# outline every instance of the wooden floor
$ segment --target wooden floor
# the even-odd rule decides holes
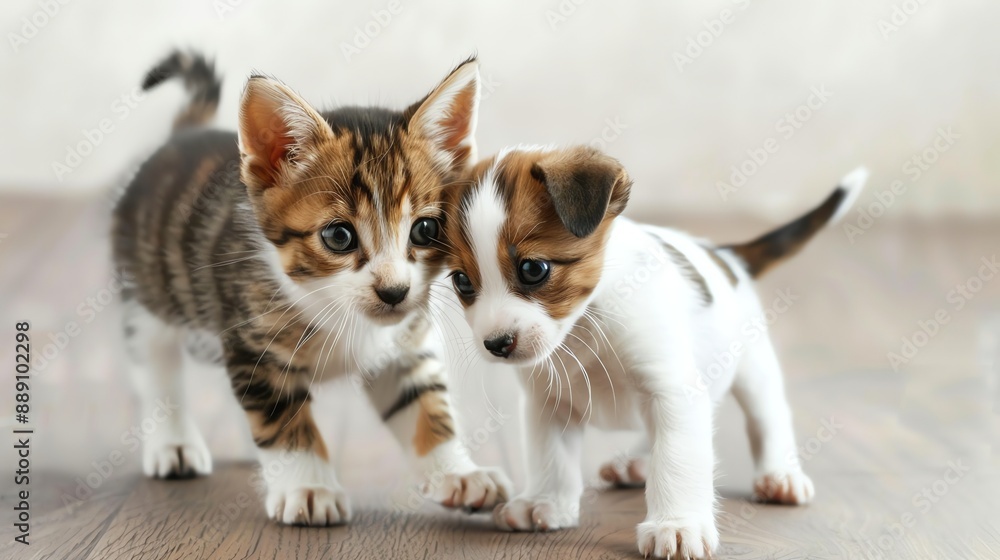
[[[354,503],[355,519],[349,526],[325,529],[282,527],[267,521],[253,487],[252,442],[222,373],[212,370],[189,371],[191,401],[217,462],[212,477],[185,481],[149,481],[138,476],[139,456],[127,435],[140,421],[118,356],[116,303],[108,265],[106,200],[0,199],[0,332],[11,334],[14,321],[29,320],[36,354],[50,346],[51,359],[32,375],[31,545],[14,543],[14,487],[13,382],[0,383],[0,426],[9,439],[0,441],[0,558],[558,558],[575,559],[636,558],[634,527],[645,515],[642,491],[604,489],[595,477],[600,463],[626,451],[635,436],[621,433],[588,433],[584,470],[588,483],[580,528],[549,534],[505,534],[492,530],[488,516],[446,512],[416,499],[403,457],[354,387],[345,382],[321,389],[316,408],[334,463]],[[802,509],[756,504],[748,501],[752,472],[740,414],[729,400],[719,410],[716,441],[720,503],[721,558],[1000,558],[1000,278],[971,281],[986,260],[1000,251],[1000,225],[958,220],[922,223],[875,222],[852,244],[840,228],[828,231],[801,255],[765,279],[759,288],[766,307],[777,290],[789,290],[799,299],[771,327],[785,369],[804,465],[817,487],[816,503]],[[478,462],[506,468],[519,488],[524,484],[516,383],[510,373],[467,358],[455,361],[454,384],[468,440]],[[746,220],[656,220],[683,226],[722,242],[758,234],[762,225]],[[901,351],[904,336],[919,343],[916,355],[894,370],[887,354]],[[927,337],[913,334],[943,309],[948,321]],[[958,283],[977,288],[970,299],[950,293]],[[0,345],[1,363],[12,364],[12,342]],[[80,334],[61,338],[72,321]]]

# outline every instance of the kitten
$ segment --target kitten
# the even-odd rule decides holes
[[[524,493],[494,510],[496,525],[505,530],[550,530],[577,525],[584,486],[580,466],[583,426],[589,423],[608,429],[640,429],[649,435],[645,453],[619,467],[604,468],[603,476],[614,483],[646,484],[647,517],[637,528],[639,552],[648,557],[706,558],[718,547],[713,482],[713,408],[730,389],[745,411],[757,472],[756,491],[762,499],[790,504],[806,503],[813,497],[813,484],[800,467],[780,367],[761,320],[763,311],[752,279],[801,248],[810,237],[849,208],[866,179],[863,169],[848,176],[827,200],[808,214],[754,241],[740,245],[716,247],[677,231],[635,223],[621,216],[633,183],[617,160],[588,147],[566,149],[529,148],[509,149],[473,168],[472,181],[449,192],[451,215],[446,230],[452,280],[468,321],[488,360],[516,365],[527,396],[529,483]]]
[[[113,262],[127,276],[124,323],[129,363],[146,415],[151,415],[159,398],[180,404],[144,443],[143,470],[150,477],[172,477],[208,474],[213,466],[209,452],[184,400],[181,365],[184,351],[225,365],[235,395],[246,413],[267,479],[265,505],[268,516],[285,524],[329,525],[347,522],[351,512],[311,413],[311,384],[347,374],[363,375],[366,394],[422,474],[436,479],[430,497],[450,507],[489,508],[506,498],[508,483],[500,472],[475,466],[459,442],[438,341],[428,319],[429,285],[441,269],[440,237],[443,192],[474,159],[479,86],[478,62],[473,58],[459,65],[428,96],[402,111],[371,107],[346,107],[321,114],[284,84],[263,76],[251,76],[241,97],[238,134],[201,128],[216,111],[220,87],[211,65],[198,55],[176,53],[152,70],[144,85],[148,89],[169,78],[182,77],[192,100],[178,117],[176,134],[142,166],[114,211]]]

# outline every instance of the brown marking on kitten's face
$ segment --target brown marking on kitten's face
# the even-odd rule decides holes
[[[395,322],[426,301],[430,282],[441,266],[442,256],[439,245],[444,189],[469,167],[475,154],[474,134],[479,93],[478,66],[474,59],[459,65],[429,96],[401,112],[377,108],[345,108],[321,115],[289,88],[271,78],[251,77],[244,92],[240,112],[241,178],[247,187],[260,227],[277,252],[276,264],[305,294],[314,290],[327,305],[351,305],[379,322]]]
[[[503,152],[494,159],[476,165],[471,172],[473,182],[450,191],[448,206],[452,211],[445,229],[453,281],[471,327],[490,355],[517,361],[538,361],[558,346],[585,309],[601,277],[604,263],[604,249],[612,221],[626,207],[631,181],[618,161],[588,147],[578,147],[561,150],[520,149]]]

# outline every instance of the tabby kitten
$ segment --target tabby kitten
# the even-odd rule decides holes
[[[147,417],[152,415],[159,398],[181,405],[144,443],[143,470],[150,477],[175,477],[208,474],[212,469],[210,453],[183,400],[182,353],[204,358],[215,354],[228,373],[235,394],[246,413],[263,465],[267,485],[265,505],[269,517],[286,524],[328,525],[346,522],[351,514],[310,411],[311,384],[342,375],[361,374],[370,400],[425,477],[435,474],[431,497],[449,507],[489,508],[506,498],[508,483],[500,472],[475,466],[458,440],[437,338],[427,317],[430,283],[439,273],[443,189],[474,161],[480,73],[475,58],[461,64],[428,96],[402,111],[350,106],[321,114],[284,84],[263,76],[251,76],[241,98],[238,134],[201,128],[215,113],[220,87],[211,65],[198,55],[176,53],[152,70],[143,87],[148,89],[171,77],[182,77],[192,100],[176,120],[177,132],[141,168],[114,211],[114,262],[128,280],[124,296],[128,360]]]

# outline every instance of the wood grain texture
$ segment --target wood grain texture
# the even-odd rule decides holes
[[[13,449],[0,439],[0,558],[74,559],[163,558],[347,558],[594,559],[637,558],[634,528],[646,511],[641,490],[605,490],[597,481],[598,465],[626,451],[635,437],[621,433],[588,432],[583,468],[587,484],[580,527],[551,534],[510,534],[494,531],[488,516],[449,512],[414,499],[416,484],[394,442],[357,388],[345,382],[317,390],[317,418],[331,451],[331,459],[352,499],[355,519],[347,526],[323,529],[282,527],[267,520],[253,483],[252,442],[222,374],[197,370],[190,397],[217,463],[212,477],[185,481],[151,481],[138,475],[139,454],[123,439],[139,419],[119,358],[114,303],[88,323],[76,308],[108,285],[107,201],[58,201],[22,198],[0,200],[0,281],[1,334],[16,319],[31,319],[34,340],[43,345],[70,321],[80,322],[81,331],[33,381],[32,545],[13,543]],[[823,233],[803,253],[763,279],[758,289],[766,308],[777,290],[790,289],[800,299],[770,327],[784,367],[804,465],[818,489],[815,503],[801,509],[748,502],[752,473],[742,417],[730,399],[717,414],[720,558],[783,560],[805,558],[913,559],[932,558],[1000,558],[1000,452],[1000,279],[986,281],[961,310],[947,301],[950,290],[977,273],[981,260],[999,251],[1000,225],[970,222],[918,223],[881,221],[852,244],[836,229]],[[506,468],[519,488],[524,484],[516,383],[471,358],[459,362],[453,389],[477,462]],[[748,239],[768,228],[764,223],[700,220],[663,220],[724,242]],[[952,319],[907,363],[894,370],[886,357],[942,307]],[[105,471],[101,465],[116,451],[126,457],[83,499],[70,498],[85,480]],[[13,399],[10,384],[0,383],[0,427],[9,433]],[[11,363],[12,345],[0,344],[0,363]],[[496,430],[486,420],[499,417]]]

